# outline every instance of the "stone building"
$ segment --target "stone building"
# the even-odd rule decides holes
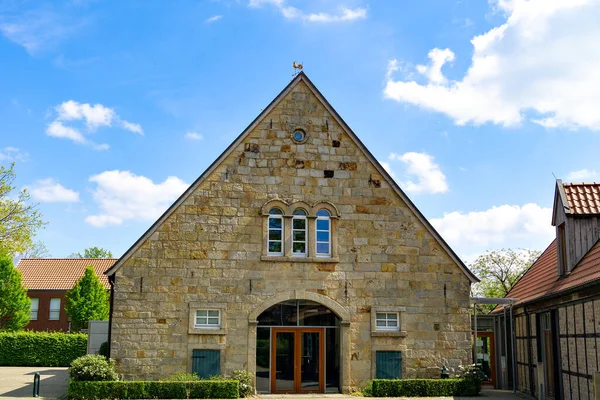
[[[375,377],[439,377],[441,365],[454,366],[471,362],[469,300],[470,284],[477,280],[354,134],[304,73],[298,74],[225,151],[108,271],[114,293],[111,320],[111,354],[124,378],[151,379],[185,371],[207,376],[243,368],[253,373],[258,392],[348,392]]]
[[[515,365],[516,389],[540,399],[551,399],[580,400],[593,398],[593,376],[600,371],[600,352],[598,345],[600,334],[600,183],[562,183],[559,179],[556,184],[552,222],[556,229],[556,238],[541,255],[505,297],[519,300],[513,306],[514,339],[516,360],[507,362],[509,370]],[[499,306],[494,312],[500,319],[502,310]],[[512,347],[509,339],[506,345]]]

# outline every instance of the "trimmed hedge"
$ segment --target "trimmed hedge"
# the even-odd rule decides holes
[[[74,334],[58,332],[51,333],[45,332],[21,331],[19,332],[0,332],[0,366],[39,366],[50,367],[69,366],[73,360],[86,354],[87,348],[87,335],[78,333]]]
[[[413,379],[389,380],[377,379],[373,380],[372,392],[374,397],[399,397],[403,396],[414,397],[445,396],[476,396],[479,392],[478,384],[471,379],[459,378],[461,379]]]
[[[73,399],[152,399],[185,399],[192,398],[204,399],[215,398],[228,399],[239,398],[238,382],[234,380],[202,380],[190,382],[158,381],[70,381],[68,388],[68,398]]]

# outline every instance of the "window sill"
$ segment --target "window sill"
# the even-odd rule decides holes
[[[406,337],[407,335],[407,331],[372,331],[371,334],[372,337]]]
[[[265,256],[261,256],[261,261],[280,262],[288,262],[311,263],[338,263],[340,258],[336,257],[302,257],[270,256]]]
[[[225,329],[214,329],[194,328],[190,328],[188,332],[189,334],[208,335],[226,335],[226,333]]]

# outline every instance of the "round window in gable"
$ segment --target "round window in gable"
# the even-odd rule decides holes
[[[300,129],[295,129],[292,135],[293,140],[299,143],[301,143],[305,141],[306,139],[306,134],[304,130]]]

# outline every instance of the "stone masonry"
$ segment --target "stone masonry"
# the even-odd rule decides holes
[[[255,370],[255,317],[278,295],[282,298],[326,299],[347,313],[349,320],[343,321],[342,362],[344,392],[358,387],[373,377],[372,351],[397,349],[403,352],[402,377],[438,377],[441,365],[456,367],[470,362],[471,339],[469,309],[470,280],[404,202],[356,143],[331,114],[303,79],[299,79],[287,94],[141,245],[120,265],[115,277],[111,346],[120,373],[129,379],[153,379],[191,370],[192,349],[222,349],[222,373],[237,369]],[[300,201],[310,204],[329,201],[340,213],[333,230],[336,257],[331,260],[294,260],[284,257],[265,258],[265,218],[260,209],[271,198],[287,204]],[[210,305],[224,309],[223,331],[207,334],[189,333],[190,308],[195,304]],[[401,307],[401,335],[376,335],[371,328],[371,307]],[[298,127],[306,131],[307,139],[301,144],[292,141],[291,134]]]

